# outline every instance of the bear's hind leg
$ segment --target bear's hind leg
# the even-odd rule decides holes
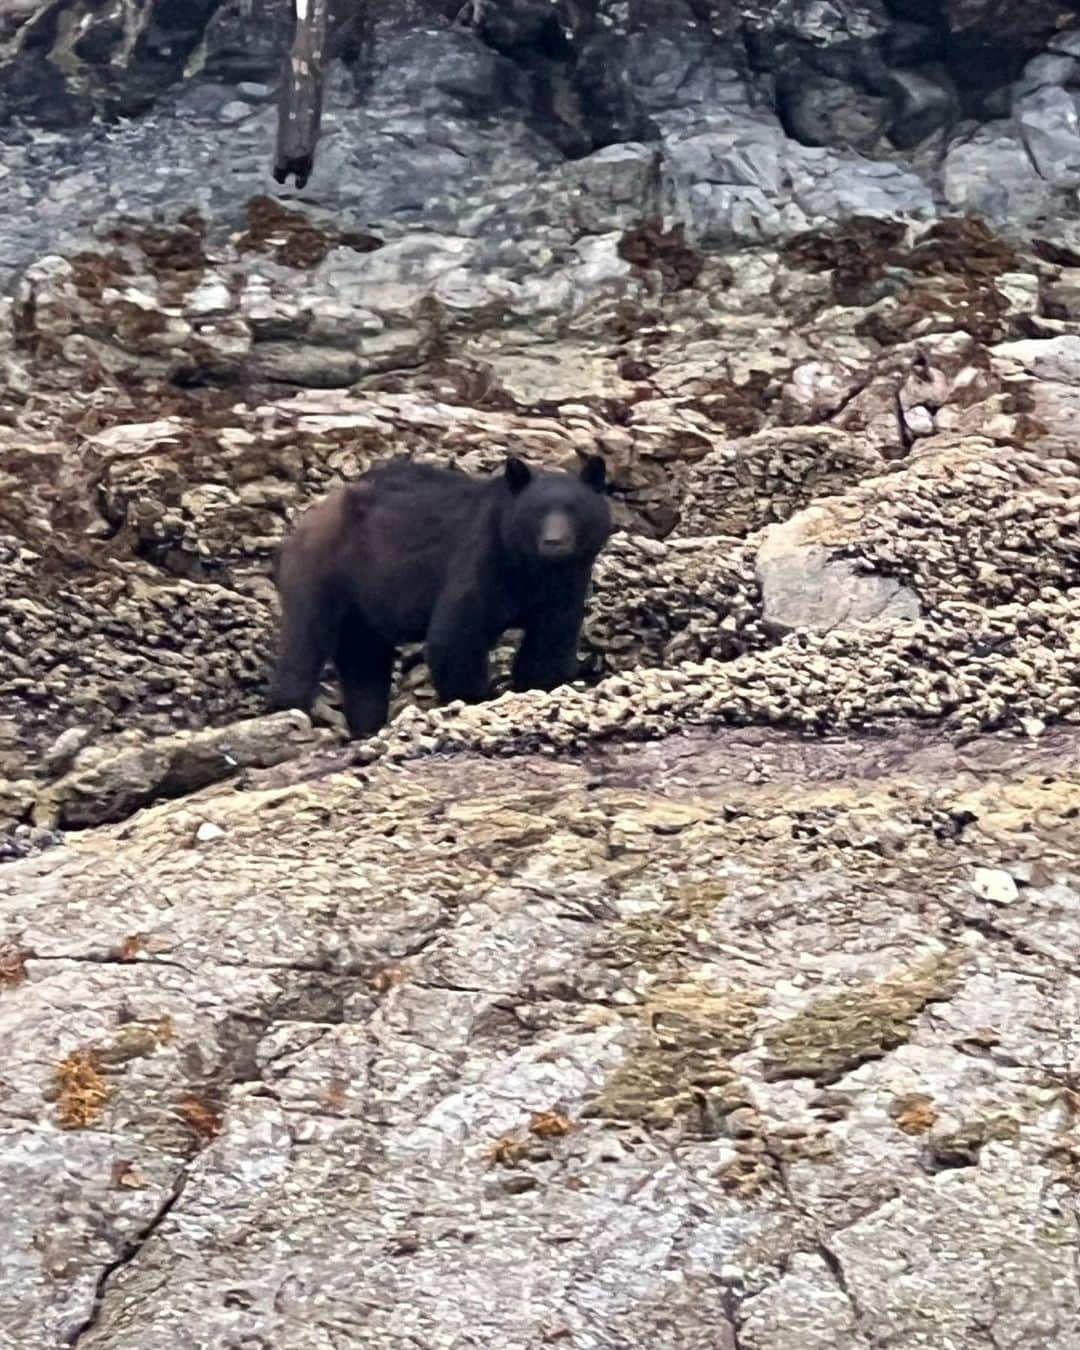
[[[341,683],[345,716],[352,738],[361,738],[372,734],[381,728],[387,720],[395,651],[354,611],[349,611],[342,622],[334,659]]]
[[[314,702],[323,668],[333,652],[337,631],[337,617],[327,604],[307,606],[285,604],[283,610],[277,662],[268,702],[272,710],[297,708],[309,714]]]

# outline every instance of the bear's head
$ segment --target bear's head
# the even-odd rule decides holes
[[[509,457],[505,463],[504,478],[507,495],[501,521],[502,540],[512,556],[524,562],[563,563],[574,562],[591,564],[607,541],[612,529],[611,509],[605,492],[606,471],[603,459],[595,455],[589,458],[579,474],[533,470],[517,457]]]

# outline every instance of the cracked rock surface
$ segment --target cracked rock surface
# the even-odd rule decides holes
[[[314,1346],[738,1345],[743,1347],[1080,1345],[1076,1106],[1080,1012],[1075,845],[1077,734],[1063,728],[1033,745],[981,737],[961,747],[922,734],[809,741],[774,731],[688,732],[651,747],[596,749],[579,762],[465,757],[304,774],[288,765],[238,789],[210,788],[0,871],[4,1040],[2,1333],[9,1346],[162,1347],[185,1343]]]

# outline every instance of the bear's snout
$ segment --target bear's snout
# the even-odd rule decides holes
[[[565,511],[555,510],[546,513],[541,520],[538,543],[539,553],[546,558],[564,558],[573,554],[575,543],[575,532],[572,519]]]

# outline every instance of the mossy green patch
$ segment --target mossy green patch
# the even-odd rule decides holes
[[[928,1004],[949,998],[956,988],[959,959],[951,955],[931,958],[879,982],[824,997],[769,1032],[765,1039],[768,1056],[764,1068],[767,1079],[810,1077],[822,1085],[833,1082],[862,1063],[880,1058],[909,1039],[917,1016]]]
[[[589,1114],[622,1120],[636,1120],[655,1125],[669,1125],[677,1116],[691,1114],[723,1115],[749,1103],[747,1094],[739,1085],[729,1060],[749,1047],[756,1023],[761,996],[750,990],[733,990],[716,995],[685,987],[660,992],[643,1011],[651,1031],[610,1076],[591,1105]]]

